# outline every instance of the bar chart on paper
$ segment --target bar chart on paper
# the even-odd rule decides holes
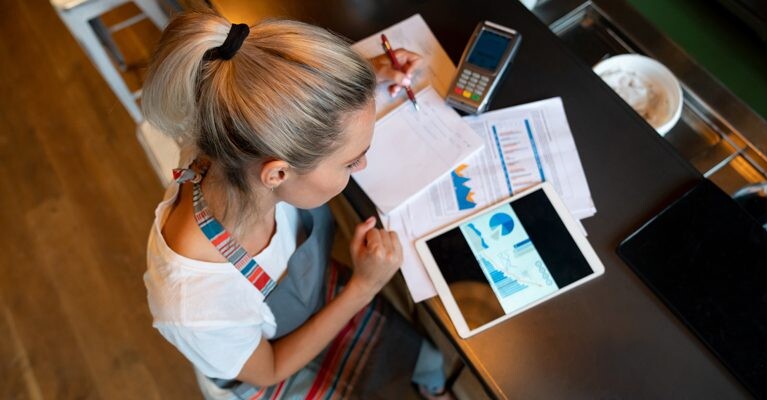
[[[478,205],[474,199],[475,193],[469,185],[470,178],[467,175],[465,170],[468,168],[468,164],[462,164],[451,172],[451,179],[453,186],[457,206],[459,210],[466,210],[474,208]]]
[[[544,169],[541,161],[538,147],[533,136],[529,120],[525,119],[522,120],[511,120],[492,125],[492,131],[501,160],[501,166],[504,172],[510,195],[523,189],[544,181],[545,177]]]
[[[438,183],[431,188],[428,198],[428,208],[432,217],[453,219],[475,208],[492,203],[541,182],[544,170],[539,158],[532,153],[539,148],[525,119],[516,124],[512,121],[487,125],[480,123],[471,126],[482,138],[485,148],[481,154],[468,160],[451,171],[450,179]]]

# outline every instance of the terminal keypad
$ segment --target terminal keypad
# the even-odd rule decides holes
[[[485,92],[489,79],[488,77],[465,68],[461,73],[455,87],[455,94],[459,95],[476,102],[480,102]]]

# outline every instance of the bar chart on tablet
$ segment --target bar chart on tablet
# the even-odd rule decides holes
[[[517,280],[513,279],[506,275],[501,271],[495,268],[491,262],[485,258],[481,258],[481,262],[492,282],[502,298],[507,298],[518,292],[520,292],[528,287]]]
[[[460,229],[494,293],[504,311],[509,313],[549,294],[555,292],[558,288],[526,231],[511,207],[507,204],[492,213],[483,214],[461,225]]]

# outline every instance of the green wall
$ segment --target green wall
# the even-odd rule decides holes
[[[699,64],[713,75],[765,119],[767,119],[767,43],[761,42],[753,31],[748,28],[714,0],[628,0],[631,4],[696,60]]]

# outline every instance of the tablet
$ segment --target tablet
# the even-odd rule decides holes
[[[549,299],[603,274],[604,267],[564,204],[550,184],[545,182],[526,191],[488,207],[416,241],[416,248],[459,335],[465,339]]]
[[[767,232],[761,222],[755,219],[725,192],[708,179],[704,179],[696,186],[654,217],[619,245],[618,254],[683,323],[707,346],[756,398],[767,398]]]

